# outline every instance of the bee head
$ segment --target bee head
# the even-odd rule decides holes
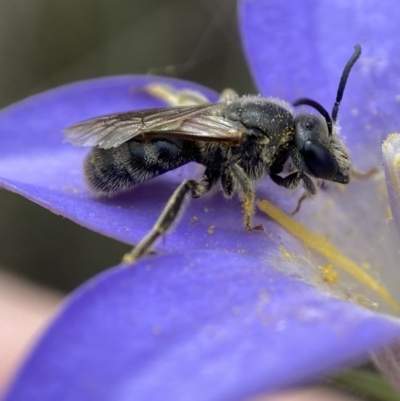
[[[295,117],[295,137],[294,144],[300,155],[299,161],[295,164],[302,164],[299,168],[315,177],[332,181],[336,181],[344,183],[345,177],[340,173],[340,169],[331,145],[332,142],[339,142],[337,141],[332,141],[332,135],[329,131],[327,122],[320,116],[313,114],[305,114],[300,114]]]
[[[348,77],[352,67],[361,54],[361,49],[360,45],[356,45],[355,50],[345,67],[341,77],[335,103],[331,115],[317,102],[311,99],[305,98],[299,99],[292,104],[295,106],[307,105],[312,107],[318,111],[320,115],[302,113],[296,116],[294,121],[295,125],[295,139],[294,143],[300,157],[295,157],[294,162],[298,168],[310,174],[315,177],[345,184],[349,182],[349,178],[350,162],[345,147],[338,137],[338,127],[336,123],[340,102],[341,102]]]

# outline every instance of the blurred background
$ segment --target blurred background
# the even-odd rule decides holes
[[[34,94],[61,85],[80,80],[108,75],[127,74],[141,74],[164,75],[195,81],[219,91],[227,87],[233,87],[240,93],[250,93],[254,91],[241,48],[237,23],[236,2],[231,0],[112,0],[66,0],[59,2],[48,0],[1,0],[0,5],[0,108]],[[128,247],[93,233],[49,212],[17,195],[0,190],[0,266],[36,281],[64,291],[69,291],[100,270],[118,263]]]

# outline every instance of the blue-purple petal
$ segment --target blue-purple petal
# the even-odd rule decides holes
[[[34,350],[9,391],[6,401],[88,400],[177,400],[239,400],[264,391],[270,392],[317,378],[335,369],[363,360],[369,351],[378,349],[400,335],[400,327],[397,322],[338,299],[326,297],[307,284],[289,278],[264,264],[246,256],[204,251],[195,251],[148,258],[131,267],[117,267],[91,280],[73,294]]]

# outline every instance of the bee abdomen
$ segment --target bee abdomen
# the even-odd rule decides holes
[[[93,192],[99,195],[111,195],[128,189],[147,180],[179,167],[187,163],[195,160],[197,155],[196,146],[193,142],[160,139],[146,142],[132,140],[116,148],[107,149],[95,148],[91,151],[85,161],[85,172],[86,180]]]

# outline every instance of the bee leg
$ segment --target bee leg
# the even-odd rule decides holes
[[[284,177],[284,178],[276,174],[270,174],[271,179],[278,185],[283,187],[285,188],[292,189],[296,188],[299,184],[301,178],[301,174],[300,172],[296,172]]]
[[[189,89],[185,89],[177,90],[171,86],[164,84],[158,83],[151,83],[144,88],[145,92],[157,98],[162,100],[171,106],[192,106],[199,105],[208,104],[211,102],[200,92]],[[237,97],[236,92],[232,89],[224,89],[220,95],[218,102],[224,102],[231,99]]]
[[[206,169],[203,176],[201,180],[196,187],[192,191],[192,198],[198,198],[202,196],[211,190],[217,182],[221,176],[221,174],[220,170],[215,170],[210,168],[206,168]]]
[[[233,197],[235,187],[234,186],[234,175],[231,168],[224,168],[221,177],[221,184],[223,191],[225,197],[229,199]]]
[[[222,91],[218,100],[218,103],[225,102],[227,101],[235,98],[238,97],[237,92],[234,90],[230,88],[227,88]]]
[[[302,179],[305,191],[303,195],[299,198],[297,206],[292,213],[293,214],[297,213],[300,209],[302,202],[306,199],[316,194],[316,188],[313,182],[310,177],[303,173],[298,171],[283,178],[276,174],[271,174],[270,176],[273,181],[278,185],[289,189],[293,189],[297,187]]]
[[[304,200],[308,199],[317,193],[317,190],[315,185],[311,179],[310,177],[303,173],[300,173],[300,179],[302,179],[305,191],[300,198],[299,197],[298,203],[295,209],[292,213],[292,215],[296,214],[300,209],[301,205]]]
[[[145,87],[145,91],[149,94],[165,102],[170,106],[176,107],[177,106],[193,106],[198,105],[209,104],[210,102],[202,93],[192,90],[188,89],[176,90],[171,86],[164,84],[158,83],[151,83]]]
[[[244,225],[247,231],[253,231],[252,223],[252,219],[254,215],[255,207],[255,193],[251,182],[248,176],[240,166],[236,164],[231,164],[224,169],[221,178],[221,183],[225,196],[231,197],[236,186],[240,191],[244,216]]]
[[[308,193],[306,192],[304,192],[298,200],[298,202],[296,207],[292,212],[291,214],[293,215],[297,213],[300,209],[301,205],[303,201],[309,198]]]
[[[356,179],[367,179],[373,176],[379,172],[379,171],[377,168],[373,167],[371,168],[365,172],[359,171],[353,168],[350,171],[350,177]]]
[[[124,255],[123,259],[123,263],[132,263],[149,253],[151,247],[158,238],[169,230],[178,217],[179,213],[182,209],[183,205],[188,193],[197,191],[202,192],[197,188],[203,185],[202,181],[198,182],[194,180],[186,180],[176,189],[168,201],[162,213],[150,231],[132,250],[132,251]]]

